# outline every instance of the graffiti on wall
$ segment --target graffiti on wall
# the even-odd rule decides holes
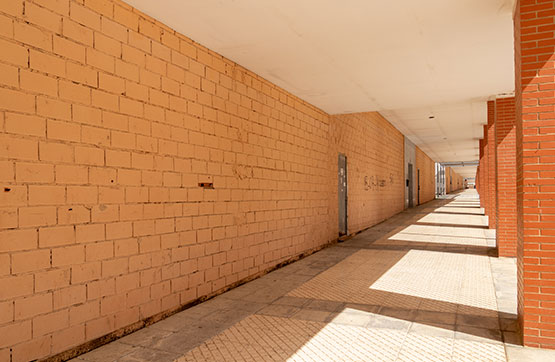
[[[379,176],[365,176],[364,179],[364,187],[365,191],[376,190],[386,187],[388,184],[391,185],[394,183],[394,178],[392,173],[390,173],[389,178],[382,178]]]

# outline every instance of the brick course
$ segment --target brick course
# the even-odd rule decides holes
[[[422,204],[432,200],[435,198],[435,162],[423,152],[420,148],[416,147],[416,170],[420,170],[420,185],[419,196],[420,204]],[[415,183],[419,181],[415,178]]]
[[[445,171],[446,193],[450,193],[463,189],[464,185],[464,181],[463,177],[459,175],[450,167],[445,167]]]
[[[339,151],[347,156],[348,183],[348,233],[355,232],[376,224],[399,212],[404,209],[404,177],[403,154],[404,140],[403,135],[381,116],[377,113],[359,113],[334,116],[332,118],[333,125],[331,132],[333,138],[332,144],[336,145],[336,159]],[[434,169],[429,170],[433,178]]]

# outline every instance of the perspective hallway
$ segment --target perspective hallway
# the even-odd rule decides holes
[[[474,190],[468,190],[441,200],[436,200],[404,212],[359,234],[347,241],[328,248],[205,302],[81,356],[72,361],[304,361],[323,360],[392,361],[528,361],[555,360],[555,352],[520,347],[516,330],[516,266],[514,258],[496,258],[495,240]]]

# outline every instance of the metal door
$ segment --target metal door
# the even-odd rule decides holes
[[[417,169],[417,205],[420,205],[420,169]]]
[[[408,186],[409,208],[410,208],[414,207],[413,184],[413,166],[410,162],[408,165],[408,171],[407,188]]]
[[[339,235],[341,236],[347,234],[347,169],[346,156],[343,154],[339,154],[338,161],[338,198],[339,206],[338,204],[339,226]]]

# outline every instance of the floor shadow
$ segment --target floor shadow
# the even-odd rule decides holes
[[[483,214],[477,213],[473,213],[457,212],[439,211],[433,211],[433,214],[437,214],[454,215],[473,216],[483,216]]]
[[[462,205],[457,206],[455,205],[445,205],[440,207],[453,208],[465,208],[478,209],[482,208],[480,206],[476,206]]]
[[[419,222],[419,212],[431,214],[436,207],[451,207],[453,198],[420,205],[419,209],[400,214],[359,234],[337,246],[341,250],[333,260],[323,258],[329,251],[323,251],[270,274],[246,285],[252,292],[244,297],[240,288],[227,293],[236,293],[238,305],[271,300],[267,306],[237,321],[207,338],[181,360],[194,360],[195,355],[216,360],[225,356],[239,356],[244,349],[252,360],[285,360],[292,357],[335,360],[348,356],[364,360],[395,360],[403,348],[420,348],[429,353],[431,344],[440,342],[431,338],[425,339],[422,345],[405,347],[404,339],[396,339],[396,333],[405,333],[416,324],[448,332],[472,343],[487,343],[500,347],[499,353],[503,353],[503,325],[516,321],[516,315],[498,312],[495,296],[489,294],[482,300],[479,292],[461,292],[459,283],[470,283],[467,287],[481,288],[480,283],[492,283],[477,276],[475,282],[472,276],[476,263],[497,255],[496,247],[472,244],[486,241],[485,236],[465,236],[475,230],[488,228],[481,225]],[[421,265],[429,260],[443,260],[467,263],[463,265],[453,265],[453,271],[444,263],[439,272],[470,273],[468,281],[456,273],[451,284],[449,275],[438,275],[446,284],[434,284],[433,270],[428,270]],[[429,227],[437,228],[432,232],[410,232],[410,228]],[[438,241],[411,241],[411,235],[434,239]],[[293,285],[287,280],[296,280],[305,274],[309,280]],[[459,238],[459,242],[441,242],[442,238],[453,240]],[[229,310],[229,316],[237,315],[238,310]],[[479,208],[456,205],[455,207]],[[464,216],[473,214],[455,213]]]
[[[408,245],[367,245],[365,249],[389,252],[380,256],[366,274],[349,274],[350,281],[344,281],[347,286],[326,279],[325,273],[338,274],[331,269],[349,270],[349,265],[354,264],[350,259],[363,257],[356,253],[316,277],[309,286],[301,287],[287,295],[304,298],[314,301],[331,301],[343,304],[343,307],[335,312],[335,317],[330,319],[330,323],[343,319],[342,314],[348,314],[354,311],[365,312],[374,316],[368,323],[368,327],[393,328],[405,328],[403,324],[396,324],[395,320],[409,322],[413,322],[456,332],[497,342],[503,342],[503,336],[501,332],[500,318],[511,320],[516,319],[516,315],[501,314],[496,310],[427,297],[376,289],[372,286],[383,276],[390,271],[410,252],[420,250],[445,253],[468,254],[483,256],[491,256],[495,254],[495,248],[472,246],[462,248],[466,250],[454,250],[457,245],[417,245],[418,243]],[[380,318],[380,316],[391,318],[391,320]],[[442,297],[450,297],[447,293]]]
[[[389,237],[390,240],[398,240],[396,235],[400,234],[407,235],[417,235],[421,236],[438,237],[451,237],[469,239],[473,239],[482,240],[485,238],[482,236],[457,235],[449,234],[434,233],[418,232],[410,232],[402,230],[395,234]],[[403,239],[403,241],[415,242],[414,241],[416,240],[407,240]],[[467,244],[458,244],[461,245],[469,245]]]
[[[369,273],[365,274],[359,287],[366,291],[353,300],[349,300],[348,293],[342,293],[339,287],[335,299],[328,289],[322,295],[314,294],[315,299],[331,300],[347,303],[348,307],[344,308],[339,314],[357,306],[363,311],[370,311],[374,314],[399,320],[424,324],[499,342],[503,342],[502,324],[516,321],[516,314],[500,313],[494,308],[490,309],[431,298],[381,290],[376,290],[371,287],[377,280],[390,271],[410,252],[415,251],[436,252],[450,254],[467,254],[488,257],[497,257],[497,247],[463,244],[435,242],[421,242],[384,235],[380,238],[375,234],[371,241],[364,237],[366,233],[362,233],[342,246],[389,253],[381,256],[375,268]],[[431,223],[417,222],[413,225],[456,228],[460,230],[471,229],[487,229],[487,226],[450,223]],[[457,238],[458,236],[449,234],[445,235],[435,233],[427,235],[433,236]],[[485,237],[464,236],[459,238],[468,238],[485,241]],[[341,263],[349,263],[349,257]],[[350,275],[351,278],[358,278],[358,275]]]
[[[398,241],[405,241],[411,245],[372,245],[357,247],[359,248],[369,250],[403,250],[407,251],[412,250],[420,250],[440,252],[451,253],[476,255],[493,257],[497,256],[497,252],[496,247],[466,245],[462,244],[440,243],[434,243],[416,242],[408,240],[396,239]]]
[[[442,226],[446,227],[463,228],[488,229],[490,228],[486,225],[481,225],[463,224],[445,223],[437,222],[433,223],[429,222],[417,222],[416,225],[429,226],[442,227]]]

